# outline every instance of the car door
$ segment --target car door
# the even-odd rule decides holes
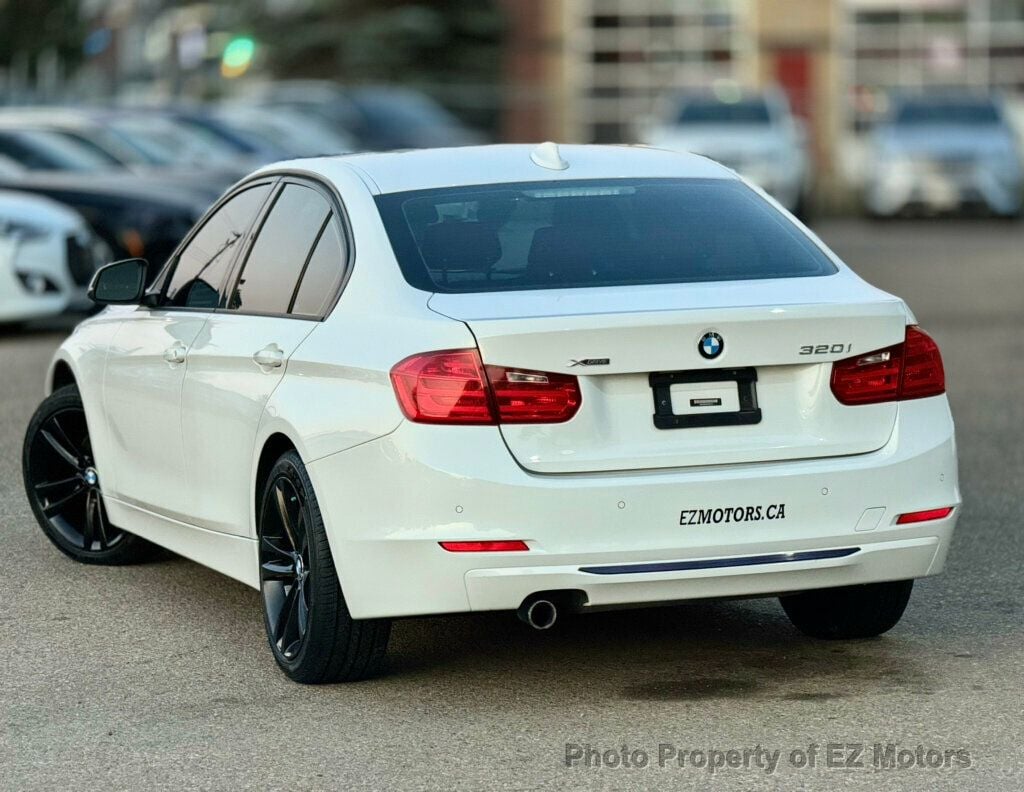
[[[319,277],[317,249],[321,241],[339,233],[337,216],[328,193],[313,184],[284,179],[229,290],[225,306],[211,316],[203,332],[190,351],[182,398],[182,423],[185,453],[189,461],[189,490],[197,524],[209,530],[245,536],[250,535],[252,472],[255,438],[266,403],[284,375],[288,359],[319,322],[320,314],[310,310],[300,288],[305,274],[311,289]],[[315,287],[322,302],[330,283]],[[334,260],[334,274],[339,271],[343,262]]]
[[[102,471],[105,491],[111,496],[162,515],[187,522],[189,514],[185,458],[181,432],[180,398],[185,376],[187,352],[201,337],[207,321],[217,306],[237,253],[272,188],[270,181],[247,186],[227,199],[193,232],[167,267],[161,299],[156,307],[138,306],[121,324],[111,342],[105,367],[103,398],[113,453],[112,464]]]

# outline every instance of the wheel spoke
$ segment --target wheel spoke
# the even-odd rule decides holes
[[[63,447],[73,454],[76,459],[81,460],[83,455],[78,445],[73,442],[68,434],[60,423],[56,415],[49,421],[56,431],[56,436]]]
[[[299,546],[288,509],[286,497],[282,483],[276,482],[274,489],[274,494],[279,518],[291,544],[294,549],[298,550]]]
[[[296,585],[299,590],[297,611],[298,631],[300,638],[304,636],[307,628],[309,609],[305,589],[305,580]]]
[[[71,466],[77,470],[81,467],[79,459],[69,450],[63,446],[53,434],[45,430],[41,430],[42,436],[58,455]]]
[[[35,492],[43,493],[47,491],[78,482],[79,484],[82,480],[77,476],[72,476],[72,477],[50,482],[44,482],[34,485]]]
[[[291,581],[295,576],[295,568],[294,563],[289,562],[267,561],[261,564],[264,580],[268,580]]]
[[[95,514],[96,510],[97,494],[94,490],[90,490],[87,497],[86,506],[86,521],[83,533],[83,549],[90,551],[94,540],[97,528]]]
[[[296,533],[300,535],[300,546],[295,549],[304,555],[307,549],[308,541],[305,517],[305,510],[301,508],[301,503],[297,520],[296,521]]]
[[[289,628],[293,619],[298,595],[297,587],[293,585],[286,596],[285,600],[279,614],[278,620],[275,630],[275,640],[284,651],[284,640],[289,632]]]
[[[66,495],[56,500],[49,503],[43,507],[43,511],[46,516],[50,517],[57,513],[69,502],[86,491],[85,485],[80,485]]]
[[[262,546],[276,557],[292,560],[292,552],[281,545],[276,543],[279,540],[264,536],[261,539]]]
[[[100,492],[97,490],[95,493],[95,508],[99,542],[101,551],[106,550],[109,544],[108,527],[105,509]]]

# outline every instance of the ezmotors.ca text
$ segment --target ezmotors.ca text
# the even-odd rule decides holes
[[[790,750],[758,746],[726,749],[680,747],[671,743],[660,743],[655,750],[624,745],[613,748],[566,742],[564,764],[572,768],[622,770],[675,769],[705,772],[711,774],[734,771],[760,771],[772,776],[782,767],[800,770],[809,769],[850,770],[863,769],[886,770],[946,770],[971,768],[972,754],[965,748],[941,748],[922,745],[908,746],[892,743],[813,743]]]

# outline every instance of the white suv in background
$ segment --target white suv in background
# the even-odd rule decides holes
[[[656,147],[704,155],[732,169],[770,194],[789,211],[799,215],[806,214],[810,177],[810,163],[807,151],[807,135],[803,122],[793,115],[786,95],[781,90],[773,89],[758,93],[721,92],[683,96],[665,103],[665,111],[647,134],[644,142]]]

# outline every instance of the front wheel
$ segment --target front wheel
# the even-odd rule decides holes
[[[311,482],[300,458],[295,452],[287,452],[276,462],[264,484],[258,523],[260,575],[265,627],[272,652],[279,666],[294,681],[311,684],[364,679],[376,675],[382,668],[390,632],[390,620],[355,620],[350,616],[336,573],[323,522]]]
[[[132,564],[148,560],[155,555],[156,546],[111,524],[108,518],[101,489],[102,477],[94,458],[86,417],[79,391],[72,385],[57,390],[43,401],[30,421],[23,446],[23,476],[27,498],[42,530],[57,548],[79,562],[108,565]]]
[[[780,597],[781,605],[794,626],[807,635],[815,638],[835,640],[875,637],[886,632],[895,626],[903,615],[913,589],[913,580],[905,580],[808,591]]]

